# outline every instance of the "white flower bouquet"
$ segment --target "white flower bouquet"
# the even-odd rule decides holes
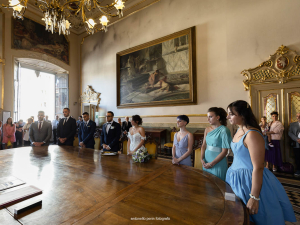
[[[147,162],[151,159],[151,155],[147,152],[147,150],[143,145],[142,147],[137,150],[137,151],[133,153],[132,158],[134,162],[140,162],[138,163]]]

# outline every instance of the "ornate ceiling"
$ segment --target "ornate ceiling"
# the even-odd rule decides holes
[[[161,0],[123,0],[124,3],[125,1],[124,17],[120,19],[122,19],[125,17],[132,15],[132,14],[141,10]],[[71,24],[71,29],[74,33],[79,34],[85,32],[84,24],[83,24],[81,16],[81,12],[79,12],[77,16],[71,14],[70,18],[68,18]],[[86,10],[85,12],[88,19],[90,18],[94,19],[99,25],[99,20],[98,20],[102,15],[102,13],[96,8],[97,9],[93,9],[90,11]],[[36,12],[39,11],[38,6],[35,5],[35,0],[29,0],[30,9]],[[108,26],[120,20],[119,17],[115,17],[111,18],[108,18],[110,22]],[[110,4],[115,0],[100,0],[102,6]],[[113,14],[117,14],[117,10],[113,7],[110,7],[106,12]],[[65,3],[67,1],[65,0],[60,0],[61,4]],[[76,3],[73,3],[72,7],[75,8],[77,7]]]

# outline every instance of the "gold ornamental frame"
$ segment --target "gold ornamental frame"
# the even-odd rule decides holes
[[[116,83],[117,108],[125,108],[148,107],[172,106],[177,105],[189,105],[197,103],[197,99],[196,76],[197,78],[196,69],[196,50],[195,31],[195,27],[192,27],[166,36],[143,44],[120,52],[116,53],[116,67],[117,85]],[[137,52],[162,43],[174,39],[179,38],[186,35],[188,36],[188,69],[189,93],[189,97],[184,99],[168,100],[156,100],[140,102],[126,103],[121,103],[121,57]],[[176,47],[174,53],[181,50]],[[149,61],[153,60],[152,57]],[[175,90],[174,93],[175,96]]]
[[[274,54],[269,56],[269,60],[263,62],[257,67],[242,71],[241,74],[247,78],[243,82],[244,87],[246,92],[249,90],[251,85],[263,84],[270,83],[277,83],[282,84],[287,82],[296,80],[300,80],[300,56],[294,51],[283,45],[281,45]]]

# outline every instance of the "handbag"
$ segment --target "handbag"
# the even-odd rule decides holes
[[[294,167],[291,163],[287,162],[285,162],[285,164],[284,162],[280,168],[279,168],[281,172],[289,173],[293,174],[294,172]]]

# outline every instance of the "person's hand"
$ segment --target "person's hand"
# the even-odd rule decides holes
[[[78,144],[82,147],[85,145],[83,144],[85,143],[81,142]]]
[[[247,203],[247,206],[246,207],[248,208],[250,216],[251,215],[253,215],[258,213],[259,203],[259,201],[255,200],[252,198],[250,198]]]
[[[300,138],[296,140],[298,141],[297,142],[300,144]]]
[[[59,138],[60,143],[64,143],[65,142],[67,138]]]
[[[107,148],[107,145],[105,144],[102,145],[104,150],[105,149]]]
[[[133,153],[132,151],[129,151],[128,154],[129,155],[131,156]]]
[[[42,142],[33,142],[33,145],[37,147],[39,147],[44,143]]]
[[[178,158],[174,157],[173,156],[172,163],[175,164],[179,165],[179,162]]]
[[[106,145],[106,149],[109,150],[111,150],[110,146]]]
[[[11,135],[8,135],[7,138],[11,138]]]

